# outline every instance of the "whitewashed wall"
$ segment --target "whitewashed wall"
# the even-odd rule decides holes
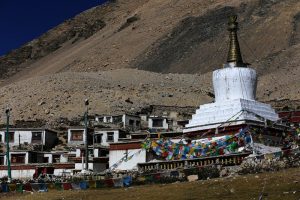
[[[27,152],[10,152],[10,159],[10,161],[12,156],[11,155],[16,154],[25,154],[25,163],[23,164],[28,164],[29,160],[29,153]],[[6,154],[4,157],[4,162],[6,166],[7,160]]]
[[[132,120],[134,121],[132,128],[137,129],[141,128],[140,127],[140,125],[138,126],[136,126],[136,122],[139,121],[140,123],[138,124],[141,124],[141,120],[140,117],[134,116],[132,116],[124,114],[122,117],[123,128],[129,127],[130,125],[129,126],[129,121]]]
[[[116,169],[119,170],[131,170],[135,168],[136,168],[138,163],[142,163],[146,162],[146,151],[144,150],[142,150],[139,154],[135,155],[130,161],[129,159],[126,163],[125,161],[120,164]],[[116,163],[125,156],[126,152],[126,150],[110,150],[109,153],[109,167],[110,167]],[[141,150],[139,149],[129,149],[128,152],[128,157],[135,153],[136,153]]]
[[[168,129],[169,128],[167,123],[167,119],[163,119],[163,126],[161,127],[153,127],[153,120],[154,119],[150,118],[148,120],[148,126],[149,128],[153,128]]]
[[[29,169],[27,170],[12,170],[11,173],[13,179],[28,179],[33,178],[33,174],[35,173],[35,169]],[[54,171],[54,175],[59,176],[61,176],[64,172],[71,173],[71,169],[55,169]],[[0,170],[0,178],[7,176],[7,170]]]
[[[92,172],[104,172],[102,171],[106,170],[106,164],[104,163],[89,163],[88,166],[89,169],[92,170],[94,171]],[[82,163],[75,163],[75,169],[77,170],[81,170],[85,168],[85,164],[84,162],[82,166]]]
[[[75,169],[77,170],[81,170],[85,168],[85,162],[82,163],[84,164],[80,163],[75,163]],[[93,163],[88,163],[88,169],[93,170]]]
[[[81,128],[75,128],[73,129],[68,129],[68,144],[75,144],[73,145],[78,144],[78,145],[81,144],[85,144],[85,139],[86,139],[85,135],[86,133],[85,129]],[[81,141],[72,141],[71,138],[71,131],[73,130],[78,130],[83,131],[83,140]]]
[[[109,146],[110,145],[108,144],[112,142],[109,142],[107,140],[107,133],[109,132],[113,132],[114,134],[114,141],[113,141],[114,143],[119,141],[119,130],[99,130],[101,131],[96,131],[95,134],[102,134],[102,141],[101,145],[105,146]]]
[[[12,130],[9,132],[14,132],[14,142],[9,142],[11,143],[9,144],[14,146],[19,145],[19,134],[20,136],[20,143],[23,144],[26,142],[26,143],[31,144],[32,142],[32,132],[42,132],[42,140],[40,144],[45,144],[45,131],[26,131]],[[1,138],[1,142],[4,143],[5,141],[5,131],[0,131]]]
[[[236,67],[229,67],[213,71],[213,84],[215,96],[215,101],[218,102],[228,101],[238,99],[255,100],[256,96],[256,92],[257,80],[256,71],[250,68]]]
[[[61,176],[65,174],[63,173],[70,173],[73,171],[70,169],[54,169],[54,175],[57,176]]]
[[[11,170],[11,174],[13,179],[26,179],[33,178],[33,175],[35,171],[34,169],[29,169],[27,170]],[[0,178],[5,177],[3,176],[7,176],[7,170],[0,170]]]
[[[68,161],[68,155],[64,154],[61,154],[60,157],[60,163],[67,163]]]
[[[76,157],[81,157],[81,150],[82,149],[78,148],[76,150]]]
[[[44,157],[48,157],[48,163],[52,163],[53,161],[53,157],[51,153],[47,154],[44,154]]]
[[[99,157],[99,149],[94,149],[94,154],[93,152],[94,156],[95,157]]]

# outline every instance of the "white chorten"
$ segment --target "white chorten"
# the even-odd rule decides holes
[[[257,74],[255,70],[247,67],[247,64],[243,63],[242,57],[240,51],[237,35],[238,25],[236,16],[229,17],[228,29],[230,36],[230,46],[228,55],[227,64],[225,64],[223,69],[215,70],[213,73],[213,85],[215,96],[215,102],[213,103],[201,105],[189,122],[183,132],[186,133],[197,131],[201,131],[227,125],[233,125],[244,124],[248,122],[255,122],[261,123],[267,121],[265,120],[275,121],[279,120],[278,114],[275,111],[270,105],[256,101]]]

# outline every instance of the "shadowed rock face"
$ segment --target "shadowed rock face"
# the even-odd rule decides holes
[[[192,73],[198,71],[195,67],[202,67],[200,63],[204,60],[201,55],[204,49],[199,50],[201,47],[203,42],[211,41],[226,30],[227,22],[227,16],[236,11],[233,7],[225,7],[209,12],[203,16],[195,17],[188,17],[181,22],[178,26],[174,28],[172,32],[157,42],[154,48],[149,50],[143,54],[138,58],[138,62],[134,63],[134,66],[138,67],[138,69],[164,73],[172,72],[187,73]],[[193,60],[194,64],[182,66],[182,62],[190,58],[194,51],[198,51],[199,57],[197,60]],[[209,70],[204,68],[201,72],[205,73]]]
[[[298,44],[300,41],[300,12],[298,13],[294,16],[293,27],[293,32],[290,40],[290,44],[291,46],[294,45]]]
[[[227,17],[232,14],[237,14],[239,18],[240,29],[239,33],[242,39],[241,43],[242,51],[246,61],[251,63],[277,53],[281,50],[286,48],[286,41],[273,53],[271,47],[279,44],[274,45],[262,39],[267,35],[273,33],[269,31],[267,27],[264,33],[264,24],[266,24],[266,18],[271,18],[274,22],[280,11],[273,8],[278,5],[279,1],[262,0],[260,1],[254,1],[250,3],[243,3],[238,7],[221,7],[212,10],[208,10],[206,14],[195,17],[188,17],[181,21],[171,32],[160,39],[151,47],[141,54],[132,64],[132,66],[139,69],[163,73],[205,73],[218,68],[226,61],[226,56],[228,48]],[[300,23],[300,15],[294,16],[294,31],[288,30],[294,34],[291,37],[291,43],[296,45],[299,41]],[[270,46],[269,52],[259,53],[253,52],[262,45]],[[254,30],[258,33],[253,35]],[[274,23],[273,26],[280,25]],[[276,41],[269,41],[274,43]]]

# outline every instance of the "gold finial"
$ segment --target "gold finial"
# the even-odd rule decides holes
[[[230,42],[228,55],[227,60],[228,63],[235,63],[236,66],[241,67],[245,67],[246,65],[243,61],[242,56],[240,50],[237,34],[238,26],[237,20],[237,16],[235,15],[233,15],[229,17],[228,23],[228,27]]]

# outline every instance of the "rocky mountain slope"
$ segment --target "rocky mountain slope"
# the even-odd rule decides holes
[[[131,69],[118,69],[118,70],[90,73],[66,72],[33,78],[9,85],[0,89],[0,100],[3,104],[12,105],[12,120],[31,120],[44,119],[50,124],[55,122],[61,117],[66,117],[70,119],[74,117],[81,117],[85,111],[84,101],[88,97],[90,101],[89,109],[91,114],[120,114],[124,112],[134,113],[139,111],[144,107],[148,105],[169,105],[184,106],[189,105],[196,106],[201,102],[206,102],[212,100],[209,96],[209,90],[202,89],[208,84],[209,80],[204,77],[189,75],[171,74],[165,75]]]
[[[38,119],[53,120],[59,117],[72,117],[80,115],[83,111],[81,103],[85,97],[91,98],[91,110],[96,113],[130,111],[136,111],[145,105],[154,104],[189,106],[195,106],[212,100],[208,94],[211,90],[211,72],[215,69],[220,68],[226,59],[228,44],[226,25],[228,15],[236,12],[239,16],[240,29],[239,34],[240,44],[245,62],[251,63],[259,73],[258,99],[262,101],[276,101],[287,99],[297,102],[300,98],[299,90],[300,76],[300,2],[296,0],[212,0],[208,1],[164,0],[117,0],[89,10],[47,32],[39,38],[0,58],[0,108],[13,107],[13,119]]]

